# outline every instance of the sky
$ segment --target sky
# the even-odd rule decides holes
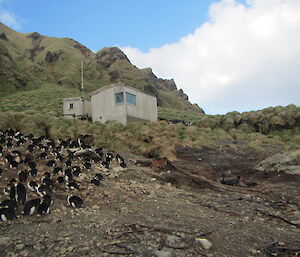
[[[123,0],[88,0],[84,1],[58,0],[47,1],[39,0],[0,0],[0,21],[21,33],[34,32],[49,36],[73,38],[95,52],[106,46],[117,46],[121,48],[133,64],[140,68],[151,67],[157,77],[175,80],[177,87],[187,93],[191,102],[196,103],[208,114],[224,114],[231,111],[250,111],[280,105],[285,106],[293,103],[300,106],[300,0],[165,0],[161,1]]]

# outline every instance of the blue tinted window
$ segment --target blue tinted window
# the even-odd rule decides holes
[[[115,94],[115,103],[117,104],[118,103],[122,103],[124,101],[123,92]]]
[[[132,104],[136,105],[136,95],[126,92],[126,102]]]

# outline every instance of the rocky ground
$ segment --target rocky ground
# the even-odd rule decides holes
[[[225,146],[218,149],[201,148],[197,149],[177,148],[178,161],[170,163],[163,160],[155,161],[138,156],[123,154],[129,166],[124,169],[115,167],[103,181],[100,187],[83,187],[79,193],[84,199],[84,208],[73,209],[66,204],[65,195],[56,191],[50,215],[25,217],[21,215],[18,219],[0,223],[0,256],[139,256],[143,257],[152,256],[163,257],[180,256],[184,257],[193,256],[230,257],[239,256],[299,256],[300,249],[300,176],[276,172],[261,172],[252,168],[269,154],[259,155],[248,151],[236,150]],[[246,180],[235,186],[224,185],[217,182],[222,173],[230,170],[233,176],[239,175]],[[247,182],[256,182],[257,186],[246,186]],[[1,186],[5,185],[5,178],[1,177]]]

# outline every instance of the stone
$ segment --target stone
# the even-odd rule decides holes
[[[212,243],[206,239],[202,238],[195,238],[195,240],[196,242],[200,243],[201,247],[206,250],[208,250],[212,247]]]
[[[8,237],[2,236],[0,236],[0,245],[7,245],[11,243],[12,243],[12,239]]]
[[[156,257],[174,257],[174,255],[171,249],[167,248],[163,248],[162,250],[156,250],[155,253],[154,253]]]
[[[15,245],[15,249],[20,250],[24,249],[25,248],[25,244],[22,244],[20,243]]]
[[[182,239],[180,237],[172,235],[168,235],[167,238],[167,240],[169,244],[173,244],[181,241]]]

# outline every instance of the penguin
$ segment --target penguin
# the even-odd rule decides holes
[[[49,167],[54,167],[56,162],[54,161],[56,160],[49,160],[46,165]]]
[[[36,169],[36,165],[37,166],[35,162],[32,161],[28,163],[29,168],[32,169]]]
[[[121,157],[118,153],[115,157],[117,160],[119,164],[123,162],[124,164],[125,162],[125,161],[123,157]]]
[[[26,202],[24,206],[23,214],[26,215],[33,215],[38,209],[40,205],[41,201],[38,197],[37,199],[33,199],[29,201]]]
[[[66,168],[67,167],[71,167],[72,163],[72,162],[69,158],[65,163]]]
[[[60,184],[64,183],[65,181],[63,176],[59,176],[58,178],[57,176],[57,182]]]
[[[90,169],[92,165],[91,164],[90,162],[87,162],[83,163],[83,165],[86,169]]]
[[[19,203],[24,204],[26,200],[26,194],[27,194],[25,186],[21,183],[17,183],[19,184],[15,185],[16,189],[16,201]]]
[[[10,162],[10,163],[9,167],[12,168],[18,168],[19,164],[17,161],[13,160]]]
[[[66,182],[71,181],[73,180],[73,177],[72,170],[69,168],[64,171],[65,177],[65,181],[68,181]]]
[[[41,196],[44,196],[48,194],[48,195],[52,195],[53,192],[52,192],[51,188],[44,184],[42,184],[38,186],[37,190],[37,194]]]
[[[8,199],[10,200],[5,200],[0,203],[0,207],[4,208],[8,208],[15,209],[17,208],[17,204],[16,201],[12,200]]]
[[[16,188],[14,183],[12,184],[10,184],[9,195],[10,200],[16,201]]]
[[[8,208],[1,208],[0,211],[0,217],[1,221],[13,220],[15,217],[16,219],[16,214],[14,209]]]
[[[31,144],[30,145],[29,144],[27,148],[28,152],[32,153],[35,149],[35,145]]]
[[[46,185],[46,186],[50,188],[53,184],[53,183],[51,179],[52,178],[46,177],[45,176],[42,180],[42,183]]]
[[[72,195],[67,197],[67,201],[70,206],[74,208],[81,208],[83,205],[83,201],[80,197]]]
[[[29,170],[29,174],[32,176],[37,176],[39,174],[37,169],[35,168],[31,168],[33,169]]]
[[[69,183],[68,182],[67,187],[68,189],[75,190],[75,189],[79,190],[79,185],[75,182],[73,181]]]
[[[43,200],[39,206],[38,207],[38,211],[37,209],[38,214],[43,215],[48,214],[50,211],[50,205],[52,204],[52,200],[50,196],[47,194],[46,194],[43,199]]]
[[[96,186],[100,186],[100,182],[97,178],[93,178],[91,181],[91,184]]]
[[[73,166],[72,168],[73,174],[74,176],[79,177],[81,172],[81,170],[79,166]]]
[[[3,174],[3,170],[4,169],[0,168],[0,178]]]
[[[126,168],[127,166],[125,162],[121,162],[119,165],[121,166],[119,167]]]
[[[48,153],[44,152],[40,154],[39,157],[39,158],[43,160],[47,158],[47,154]]]
[[[97,173],[96,175],[95,173],[95,179],[96,177],[99,181],[103,179],[104,178],[102,174],[101,173]]]
[[[30,157],[26,157],[23,162],[28,165],[31,161],[31,158]]]
[[[60,167],[54,167],[53,170],[54,175],[55,174],[62,173],[62,168]]]
[[[29,181],[27,185],[28,185],[29,190],[33,192],[37,192],[38,188],[38,183],[34,181]]]
[[[23,170],[25,171],[20,171],[18,174],[19,180],[20,182],[24,182],[27,181],[28,177],[28,175],[27,171]]]

